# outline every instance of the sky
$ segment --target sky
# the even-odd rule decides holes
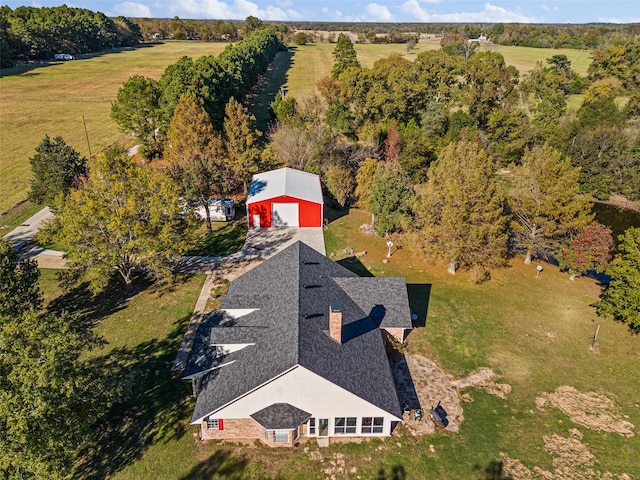
[[[266,21],[384,22],[465,23],[479,22],[492,23],[585,23],[596,22],[619,23],[640,23],[640,0],[416,0],[178,0],[63,0],[59,1],[37,0],[0,0],[0,4],[7,5],[13,9],[19,6],[51,7],[63,4],[102,12],[109,16],[172,18],[176,16],[185,19],[235,19],[242,20],[249,16],[254,16]]]

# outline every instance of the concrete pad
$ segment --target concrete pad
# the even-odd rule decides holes
[[[41,224],[44,221],[54,218],[53,214],[48,207],[45,207],[27,220],[8,234],[3,237],[3,241],[12,242],[18,246],[23,245],[34,238],[38,232]]]
[[[326,255],[323,230],[323,227],[281,227],[279,228],[259,228],[249,229],[243,250],[247,251],[256,250],[260,251],[263,258],[274,255],[297,241],[301,241],[320,253]]]

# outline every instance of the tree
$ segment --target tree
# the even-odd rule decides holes
[[[200,157],[216,155],[220,155],[220,149],[215,147],[216,143],[220,144],[220,140],[216,141],[217,136],[210,119],[203,106],[203,101],[190,91],[182,95],[174,111],[168,134],[164,157],[171,163],[182,164],[195,157]]]
[[[331,74],[332,78],[336,78],[345,70],[350,67],[360,68],[360,65],[358,61],[354,46],[350,39],[345,35],[341,33],[339,37],[333,52],[334,62]]]
[[[68,478],[79,448],[92,432],[91,423],[102,419],[110,403],[123,397],[128,380],[119,378],[117,383],[111,384],[111,379],[103,372],[88,368],[80,359],[85,352],[100,344],[100,339],[93,334],[83,319],[68,313],[57,314],[39,313],[42,306],[42,295],[38,285],[39,272],[34,261],[20,261],[9,243],[0,242],[0,453],[0,476],[10,479],[24,478],[59,479]]]
[[[371,185],[373,181],[379,161],[373,158],[365,158],[360,164],[356,174],[356,182],[355,195],[358,200],[358,205],[362,208],[367,208],[371,191]]]
[[[161,151],[161,139],[158,131],[160,114],[159,105],[160,92],[155,80],[138,75],[134,75],[128,79],[118,91],[116,99],[111,108],[111,116],[119,126],[121,131],[134,134],[142,144],[144,154],[152,156]]]
[[[521,166],[516,166],[513,171],[513,185],[509,192],[509,204],[513,219],[511,225],[517,246],[526,249],[525,263],[530,263],[532,256],[553,254],[565,241],[583,231],[593,219],[589,195],[579,195],[578,177],[580,169],[571,167],[569,159],[565,158],[557,151],[548,145],[525,150]]]
[[[246,36],[259,29],[263,27],[263,21],[255,16],[247,16],[241,28],[245,36]]]
[[[80,177],[86,174],[86,159],[65,142],[62,137],[58,136],[53,139],[46,135],[36,149],[36,154],[30,158],[33,176],[29,198],[32,202],[40,204],[53,205],[55,197],[60,194],[66,195],[70,190],[80,182]]]
[[[309,34],[305,32],[297,32],[293,37],[293,42],[297,45],[305,45],[311,41]]]
[[[477,124],[481,126],[485,124],[488,114],[496,108],[500,107],[516,85],[519,71],[512,66],[507,66],[501,54],[487,51],[473,55],[467,62],[466,75],[469,91],[465,98],[469,105],[469,111],[475,119]]]
[[[227,104],[225,110],[224,133],[224,140],[231,167],[242,181],[244,185],[245,193],[247,190],[247,183],[250,179],[252,174],[257,173],[259,167],[260,155],[261,151],[259,143],[259,139],[262,134],[258,130],[254,129],[255,117],[249,114],[246,108],[232,97]]]
[[[640,228],[629,228],[619,238],[618,252],[606,269],[605,272],[611,279],[602,296],[600,302],[595,303],[598,315],[627,324],[630,330],[636,334],[640,333]]]
[[[449,262],[449,273],[454,273],[459,267],[478,268],[484,273],[487,267],[501,266],[505,262],[507,250],[507,219],[505,215],[505,200],[498,187],[492,160],[478,139],[449,143],[429,169],[429,179],[425,191],[418,199],[417,206],[427,240],[426,245],[427,249],[434,251]]]
[[[377,233],[382,236],[402,229],[409,213],[409,209],[413,193],[408,178],[398,163],[379,162],[372,180],[368,206],[375,219],[374,225]]]
[[[353,173],[350,169],[336,165],[332,165],[326,172],[324,176],[324,182],[326,187],[341,207],[345,207],[353,195],[355,184]]]
[[[185,93],[181,97],[172,117],[165,153],[165,157],[170,163],[170,174],[179,185],[183,199],[193,205],[199,204],[204,206],[208,232],[212,231],[209,203],[210,195],[227,193],[231,188],[229,175],[226,175],[224,164],[226,156],[221,138],[214,130],[209,117],[204,109],[202,100],[197,98],[194,93]]]
[[[68,246],[66,255],[71,272],[80,278],[88,274],[91,290],[95,293],[102,291],[116,272],[122,278],[127,293],[132,293],[132,284],[134,273],[140,270],[156,280],[170,273],[172,263],[192,245],[193,235],[191,227],[195,224],[195,215],[191,209],[183,213],[178,186],[165,174],[159,174],[147,166],[137,166],[123,150],[110,150],[89,161],[89,175],[80,189],[71,192],[59,206],[59,211],[52,225],[45,229],[45,234]]]
[[[27,310],[31,308],[37,311],[42,307],[43,298],[38,286],[38,281],[40,273],[36,262],[32,260],[20,261],[17,252],[13,250],[13,245],[0,239],[0,314],[11,314]]]
[[[583,275],[590,271],[594,271],[600,273],[604,271],[612,257],[612,253],[614,249],[614,243],[611,229],[597,222],[592,222],[585,230],[572,239],[568,246],[564,248],[558,257],[560,268],[569,271],[572,280],[578,275]]]

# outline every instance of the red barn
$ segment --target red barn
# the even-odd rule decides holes
[[[283,168],[254,175],[247,200],[247,214],[249,228],[272,227],[321,227],[323,220],[323,199],[319,176],[290,168]]]

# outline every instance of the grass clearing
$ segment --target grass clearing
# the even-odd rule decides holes
[[[588,67],[592,61],[590,51],[586,50],[564,49],[550,49],[515,46],[505,46],[493,44],[481,44],[481,50],[486,50],[495,51],[503,55],[507,64],[515,66],[521,75],[526,73],[536,67],[537,63],[542,63],[543,66],[547,66],[546,59],[550,58],[554,55],[566,55],[568,60],[571,62],[571,67],[574,71],[582,76],[586,76]]]
[[[321,450],[311,441],[295,449],[270,449],[259,444],[195,443],[188,421],[194,404],[186,398],[190,389],[167,374],[202,282],[201,276],[183,278],[178,284],[155,287],[139,284],[140,293],[125,302],[109,295],[92,300],[82,289],[56,300],[58,294],[54,271],[44,270],[41,278],[47,301],[59,305],[75,305],[91,315],[98,330],[109,343],[102,351],[92,353],[94,360],[117,356],[124,376],[136,372],[139,386],[132,401],[114,408],[112,419],[87,452],[75,478],[156,479],[316,479],[334,475],[338,478],[390,478],[401,474],[408,478],[485,479],[500,469],[505,457],[519,460],[528,470],[537,466],[553,473],[555,454],[546,450],[543,436],[568,438],[579,432],[581,441],[596,458],[595,472],[640,477],[640,444],[636,438],[598,431],[573,423],[568,415],[549,405],[541,410],[536,407],[536,398],[568,385],[583,393],[595,392],[610,399],[623,419],[634,425],[637,436],[640,420],[638,364],[640,360],[639,338],[629,335],[625,326],[597,319],[590,304],[598,298],[599,287],[593,279],[579,278],[573,282],[556,268],[547,264],[537,279],[535,265],[524,265],[519,257],[512,259],[508,268],[492,272],[492,281],[475,286],[464,271],[454,276],[446,274],[446,266],[425,258],[401,237],[394,238],[395,246],[389,263],[383,263],[387,249],[385,239],[361,235],[358,228],[372,219],[368,213],[355,209],[341,212],[326,210],[332,220],[324,234],[328,254],[349,268],[369,274],[406,277],[412,307],[426,326],[413,331],[407,339],[407,352],[432,358],[454,378],[462,378],[480,366],[493,369],[513,389],[505,400],[473,388],[465,390],[464,417],[458,434],[442,432],[415,438],[401,425],[392,439],[333,444]],[[591,353],[589,347],[596,323],[600,323],[600,354]],[[353,263],[343,252],[347,246],[368,253]]]
[[[91,55],[70,62],[46,62],[2,71],[0,82],[0,176],[3,186],[0,198],[0,212],[4,212],[27,197],[31,175],[29,159],[44,136],[62,136],[68,144],[85,156],[89,154],[83,123],[85,118],[92,154],[98,153],[118,141],[130,146],[134,140],[122,133],[110,116],[111,103],[116,97],[117,91],[129,77],[136,74],[159,79],[165,68],[185,55],[196,57],[220,53],[227,44],[214,43],[170,41],[162,44],[146,45],[137,48]]]
[[[241,249],[244,245],[248,229],[245,215],[240,218],[229,222],[212,222],[212,233],[208,234],[204,225],[200,229],[202,236],[200,240],[192,250],[187,253],[187,255],[209,256],[222,256],[234,253]]]

